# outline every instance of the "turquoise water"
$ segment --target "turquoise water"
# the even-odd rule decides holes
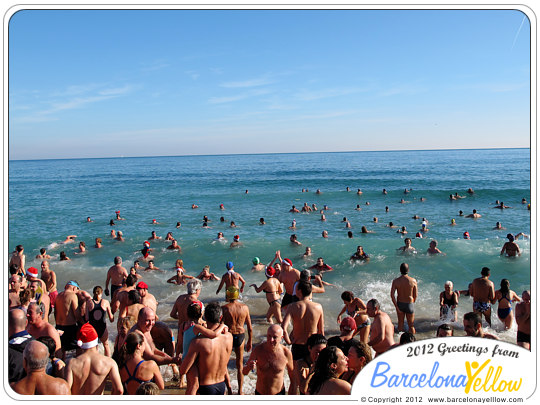
[[[489,267],[497,289],[502,277],[510,279],[512,289],[517,292],[530,288],[530,240],[518,240],[524,254],[518,259],[499,257],[506,233],[530,232],[530,211],[521,202],[522,197],[530,200],[530,149],[506,149],[501,150],[468,150],[197,156],[66,160],[10,161],[9,166],[9,250],[22,243],[30,263],[39,268],[33,259],[41,247],[53,246],[71,233],[87,243],[88,251],[85,255],[75,255],[76,244],[53,247],[48,252],[57,256],[51,263],[61,288],[69,279],[77,279],[86,290],[105,283],[106,273],[116,255],[123,256],[125,266],[130,266],[153,229],[163,238],[170,230],[182,246],[182,254],[166,251],[167,241],[152,242],[156,265],[165,271],[143,275],[159,302],[158,316],[166,321],[175,298],[185,291],[185,287],[166,284],[176,259],[182,257],[188,274],[197,275],[206,264],[220,277],[225,271],[225,263],[231,260],[248,283],[261,283],[265,276],[250,272],[252,257],[257,256],[267,264],[279,249],[299,270],[311,266],[319,255],[336,270],[325,275],[325,280],[336,285],[314,299],[324,305],[326,327],[330,335],[338,331],[335,319],[342,306],[340,294],[348,288],[365,301],[376,297],[397,323],[389,295],[391,280],[398,276],[400,262],[407,261],[410,266],[410,274],[418,280],[417,331],[429,337],[438,323],[438,297],[446,280],[453,280],[456,289],[465,289],[485,265]],[[399,226],[406,226],[411,237],[421,228],[421,221],[411,218],[416,214],[429,220],[429,231],[424,239],[414,239],[413,244],[420,252],[413,257],[402,257],[395,252],[403,243],[402,236],[386,226],[390,221]],[[248,288],[243,296],[258,324],[268,309],[264,296]],[[288,212],[293,204],[300,209],[304,202],[328,207],[325,222],[320,221],[320,213],[294,214]],[[113,227],[124,232],[125,243],[111,241],[109,221],[117,209],[125,219]],[[369,264],[352,264],[347,260],[360,243],[371,257]],[[237,249],[212,241],[220,230],[231,243],[235,234],[240,235],[243,247]],[[425,254],[430,238],[436,239],[446,256],[430,257]],[[202,298],[206,301],[217,299],[217,283],[204,283]],[[303,247],[294,247],[289,244],[290,226],[293,219],[297,221],[296,233]],[[505,340],[515,341],[515,330],[502,333],[500,321],[494,320],[494,329]],[[459,211],[469,214],[476,208],[483,218],[475,220],[457,216]],[[464,297],[459,306],[460,315],[470,310],[473,302]],[[348,238],[342,218],[347,217],[352,225],[353,239]],[[72,258],[71,262],[58,262],[58,254],[62,249]],[[497,198],[513,208],[505,210],[493,209]],[[313,256],[305,261],[301,257],[306,245],[312,248]],[[92,248],[95,237],[103,237],[104,249]],[[463,200],[449,201],[449,193],[465,195]],[[210,229],[202,229],[203,215],[210,217]],[[376,233],[360,235],[362,224]],[[498,220],[507,230],[492,230]],[[471,240],[461,239],[464,231],[470,232]],[[329,239],[320,237],[323,230],[328,230]],[[470,186],[476,191],[472,196],[465,192]],[[235,221],[238,227],[229,229],[229,221]],[[452,218],[456,218],[457,226],[449,226]],[[402,192],[405,188],[413,190],[407,196]],[[85,223],[87,216],[93,217],[93,223]],[[152,219],[157,219],[161,224],[151,225]],[[358,187],[364,192],[360,197],[356,193]],[[181,228],[175,229],[176,221],[181,221]],[[267,225],[258,225],[263,216]],[[402,197],[409,202],[400,205]],[[200,208],[190,209],[195,202]],[[354,210],[359,203],[362,211]]]

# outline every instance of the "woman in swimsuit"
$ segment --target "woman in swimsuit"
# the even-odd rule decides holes
[[[308,384],[308,393],[311,395],[350,395],[351,389],[351,384],[338,378],[347,370],[347,358],[340,349],[335,346],[330,346],[322,350],[319,355],[315,364],[314,372]]]
[[[495,292],[495,297],[498,302],[498,306],[497,315],[501,322],[505,325],[505,329],[509,329],[512,325],[513,319],[512,302],[520,302],[521,298],[512,290],[510,290],[510,284],[508,279],[502,279],[500,285],[501,288]]]
[[[357,330],[355,334],[359,334],[361,341],[366,343],[369,341],[370,323],[369,317],[367,314],[367,308],[363,301],[359,298],[354,296],[354,294],[350,291],[346,291],[342,293],[341,298],[345,304],[344,306],[338,315],[337,319],[338,325],[341,324],[341,316],[344,312],[355,320],[357,326]]]
[[[249,285],[255,288],[258,294],[262,291],[266,293],[266,298],[269,305],[269,308],[266,315],[267,322],[272,323],[271,317],[274,317],[279,325],[282,321],[281,308],[281,295],[283,292],[281,284],[275,276],[277,271],[272,267],[268,266],[265,271],[267,280],[262,283],[260,287],[258,287],[254,284]]]
[[[457,322],[458,293],[453,290],[453,283],[447,280],[444,287],[446,289],[440,293],[440,319],[447,318],[450,311],[453,313],[453,322]]]
[[[108,341],[108,333],[106,325],[106,320],[105,316],[107,315],[111,324],[114,320],[114,316],[111,310],[110,304],[107,300],[102,298],[103,290],[101,286],[95,286],[93,290],[93,298],[88,298],[86,302],[86,313],[85,318],[95,329],[101,342],[103,343],[105,356],[110,357],[111,353]]]
[[[124,394],[130,395],[134,395],[137,389],[142,383],[149,382],[154,382],[161,391],[165,388],[163,378],[156,362],[152,360],[144,360],[142,356],[144,352],[145,344],[143,335],[137,332],[133,332],[128,335],[122,348],[121,357],[120,375],[124,388]]]
[[[120,365],[120,355],[122,346],[123,346],[129,331],[135,324],[135,319],[129,316],[120,319],[117,323],[117,331],[118,333],[115,339],[113,350],[112,358]]]

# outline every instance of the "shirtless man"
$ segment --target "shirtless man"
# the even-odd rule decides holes
[[[260,261],[259,257],[254,257],[252,260],[253,265],[251,269],[252,272],[256,272],[263,271],[266,269],[266,266],[260,262]]]
[[[41,248],[40,250],[40,254],[36,255],[36,259],[41,260],[47,260],[51,258],[51,256],[47,254],[46,249],[47,248]]]
[[[199,301],[199,296],[201,292],[202,286],[202,282],[197,279],[192,279],[187,284],[187,294],[180,295],[176,300],[170,313],[171,317],[178,320],[178,333],[182,333],[180,328],[185,321],[188,321],[187,309],[190,304],[194,302]],[[179,355],[182,351],[182,345],[176,345],[176,354]]]
[[[20,299],[19,295],[21,290],[21,279],[19,275],[15,274],[10,277],[9,281],[8,302],[8,309],[16,308],[20,306]]]
[[[174,239],[171,241],[171,245],[170,245],[166,248],[169,250],[178,250],[179,254],[181,252],[181,248],[176,239]]]
[[[48,295],[42,285],[42,280],[38,279],[34,279],[29,282],[29,288],[31,291],[33,300],[43,303],[44,307],[44,319],[49,319],[51,305],[50,304],[50,299]],[[42,292],[39,292],[40,287]]]
[[[9,264],[10,267],[15,264],[19,266],[20,271],[25,272],[25,262],[24,247],[21,245],[17,245],[15,250],[12,255],[10,259]]]
[[[417,298],[417,284],[416,280],[408,275],[409,267],[407,263],[402,263],[400,266],[400,270],[401,276],[393,280],[390,295],[393,303],[396,309],[398,320],[398,331],[404,331],[404,320],[406,316],[409,332],[415,334],[414,321],[414,304]]]
[[[156,314],[157,311],[158,302],[156,299],[154,295],[148,292],[148,286],[145,282],[141,281],[137,284],[136,289],[139,293],[141,297],[141,304],[152,309]]]
[[[204,281],[210,281],[208,280],[215,281],[219,281],[220,279],[219,277],[209,271],[210,267],[211,266],[206,265],[201,272],[196,278],[201,280]]]
[[[243,246],[243,243],[239,241],[240,237],[239,235],[235,235],[233,238],[233,242],[230,244],[230,248],[234,248]]]
[[[149,271],[160,270],[160,268],[156,267],[153,260],[149,260],[148,263],[148,267],[145,268],[144,271]]]
[[[172,277],[167,280],[167,284],[168,283],[179,285],[183,285],[186,284],[187,280],[190,279],[194,279],[195,277],[184,274],[182,269],[180,268],[176,268],[176,274]]]
[[[99,341],[97,333],[91,324],[85,323],[81,328],[78,334],[78,340],[81,344],[82,353],[76,357],[71,359],[66,367],[65,374],[65,378],[70,387],[72,395],[102,395],[104,391],[107,380],[111,380],[112,386],[111,395],[119,395],[123,394],[123,388],[117,364],[112,358],[99,354],[97,345]]]
[[[61,346],[61,340],[58,332],[53,325],[50,324],[47,320],[43,318],[44,312],[44,306],[35,302],[31,302],[28,307],[27,314],[28,325],[27,328],[28,333],[35,339],[36,339],[42,336],[49,336],[56,342],[56,348],[55,355],[60,354]]]
[[[412,240],[409,238],[405,238],[404,241],[404,246],[403,246],[399,248],[398,249],[399,252],[405,254],[413,254],[417,253],[416,249],[412,246]]]
[[[432,240],[431,242],[430,240],[429,248],[427,249],[427,253],[431,255],[438,254],[445,255],[441,250],[437,248],[437,242],[436,240]]]
[[[246,365],[243,369],[242,374],[246,375],[256,367],[257,371],[257,379],[255,393],[257,395],[285,395],[284,374],[286,368],[288,373],[290,380],[294,381],[294,365],[291,351],[281,343],[283,336],[283,329],[278,324],[269,326],[267,333],[267,337],[266,341],[256,346],[253,350]],[[290,395],[294,395],[294,384],[290,383],[288,393]]]
[[[517,345],[518,345],[526,349],[531,350],[531,300],[530,291],[527,290],[522,292],[522,301],[516,304],[515,310],[515,314],[517,326]]]
[[[27,376],[18,382],[11,384],[11,388],[20,395],[69,395],[70,391],[68,383],[63,379],[50,376],[46,374],[46,367],[49,361],[49,352],[47,346],[40,342],[36,341],[31,341],[26,346],[23,352],[23,366],[26,372]]]
[[[500,255],[503,255],[506,251],[506,256],[511,257],[520,256],[521,252],[518,245],[517,244],[514,240],[514,236],[510,232],[507,236],[507,237],[509,241],[504,244],[501,250]]]
[[[66,351],[73,350],[79,348],[76,342],[77,333],[78,329],[77,325],[77,321],[81,319],[79,311],[79,300],[77,294],[79,292],[80,288],[77,282],[73,280],[66,282],[64,291],[59,294],[56,300],[55,311],[55,315],[56,329],[60,330],[64,332],[60,337],[61,343],[61,357],[64,361]]]
[[[132,328],[129,332],[136,332],[144,335],[145,345],[143,356],[144,360],[154,360],[159,365],[164,365],[178,362],[178,357],[172,357],[162,351],[157,349],[152,336],[151,331],[155,323],[155,314],[153,310],[147,307],[144,307],[139,311],[137,323]]]
[[[294,204],[291,209],[291,210],[288,211],[294,213],[298,213],[300,212],[295,206]]]
[[[369,256],[365,253],[362,246],[357,246],[357,250],[350,258],[350,260],[357,261],[357,260],[367,262],[370,260]]]
[[[466,332],[466,336],[477,337],[491,339],[496,340],[500,339],[494,335],[484,332],[482,328],[482,319],[480,314],[476,312],[469,312],[464,315],[463,320],[464,331]]]
[[[56,277],[55,271],[50,270],[49,266],[49,262],[47,260],[43,260],[41,264],[41,278],[44,282],[46,286],[46,289],[50,299],[51,305],[54,309],[55,302],[58,295]]]
[[[141,296],[137,290],[132,290],[128,292],[128,298],[127,305],[122,310],[119,315],[118,322],[120,322],[120,319],[127,317],[133,317],[137,323],[139,313],[141,309],[146,308],[141,302]]]
[[[129,291],[133,290],[135,289],[135,285],[138,279],[136,275],[130,274],[125,278],[125,285],[118,289],[115,294],[111,301],[111,308],[113,315],[117,311],[122,311],[125,306],[127,306],[128,295]]]
[[[98,238],[95,238],[95,246],[93,247],[97,248],[101,248],[103,247],[102,244],[102,240],[99,236]]]
[[[128,274],[127,270],[122,266],[122,257],[118,256],[114,258],[114,265],[109,268],[107,275],[105,286],[105,292],[106,296],[109,296],[109,282],[111,282],[111,298],[114,299],[115,291],[120,288],[121,288]]]
[[[379,302],[375,299],[371,299],[366,303],[367,312],[370,317],[374,318],[371,326],[370,337],[368,344],[375,351],[377,356],[383,353],[395,344],[393,334],[394,336],[394,327],[390,318],[385,312],[381,311]]]
[[[283,283],[285,289],[285,293],[281,304],[283,309],[289,304],[295,301],[294,296],[294,285],[300,278],[300,272],[294,268],[291,259],[286,258],[281,261],[282,268],[279,274],[278,278],[279,282]],[[279,259],[280,257],[280,253],[279,250],[276,254]]]
[[[233,337],[233,349],[235,353],[236,361],[238,384],[238,394],[242,396],[243,382],[243,373],[242,375],[243,365],[244,343],[245,334],[244,323],[246,326],[248,337],[245,346],[247,352],[250,352],[252,347],[252,327],[248,305],[237,301],[239,296],[239,292],[238,288],[232,286],[227,289],[226,294],[227,304],[222,306],[223,316],[223,323],[228,326],[229,330]]]
[[[328,271],[333,271],[333,268],[329,265],[325,263],[323,257],[318,257],[317,260],[316,264],[313,265],[308,268],[311,270],[316,270],[318,275],[325,272]]]
[[[471,218],[476,219],[481,217],[481,215],[477,213],[477,210],[475,209],[473,209],[472,214],[467,215],[466,218]]]
[[[496,302],[494,285],[492,281],[489,280],[490,270],[488,267],[483,267],[481,271],[481,277],[475,279],[469,286],[469,295],[473,297],[473,311],[477,313],[483,314],[490,327],[491,325],[491,305]]]
[[[213,339],[203,337],[199,337],[192,340],[187,354],[184,355],[179,371],[180,377],[188,372],[191,367],[195,364],[198,369],[199,381],[198,395],[224,395],[227,387],[230,395],[230,384],[227,366],[232,351],[233,343],[233,335],[224,329],[224,333]],[[222,311],[220,306],[217,302],[213,302],[207,305],[204,314],[207,324],[208,329],[215,330],[220,326]]]
[[[234,271],[234,265],[232,261],[228,261],[226,265],[227,272],[222,276],[221,281],[215,295],[217,295],[225,284],[225,288],[229,288],[230,286],[234,286],[238,288],[242,293],[245,285],[245,281],[242,276]],[[239,289],[239,282],[242,284]]]
[[[324,334],[324,318],[323,309],[320,304],[311,301],[312,295],[312,287],[311,283],[304,281],[300,281],[297,285],[296,291],[299,301],[288,304],[282,325],[285,342],[292,345],[292,352],[295,372],[299,366],[296,361],[302,359],[308,355],[307,340],[314,333]],[[292,320],[292,340],[288,335],[287,327]],[[293,378],[298,373],[294,373]],[[299,383],[294,380],[294,384]]]

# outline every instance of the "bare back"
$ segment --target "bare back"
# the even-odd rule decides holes
[[[247,305],[236,301],[227,304],[222,307],[223,311],[223,323],[229,327],[229,331],[233,334],[240,334],[245,332],[244,325],[246,322],[246,320],[249,316],[249,310]]]
[[[190,353],[192,348],[198,352],[198,366],[200,385],[209,385],[219,383],[224,381],[227,370],[227,366],[232,350],[233,336],[228,332],[213,339],[205,338],[197,338],[192,341],[190,347]]]
[[[485,278],[482,277],[475,279],[471,285],[470,290],[470,294],[474,299],[474,301],[479,302],[490,302],[494,300],[494,294],[495,294],[493,282]]]
[[[394,280],[392,284],[392,292],[397,290],[397,301],[404,303],[412,303],[416,301],[416,293],[417,283],[415,279],[407,275],[402,275]]]
[[[292,295],[294,290],[294,285],[299,279],[300,281],[300,272],[296,269],[292,268],[287,271],[282,270],[280,274],[279,275],[278,280],[284,284],[285,290],[286,293]]]
[[[289,314],[293,324],[292,339],[292,343],[297,344],[305,344],[309,336],[316,333],[324,334],[323,317],[323,310],[321,305],[308,300],[302,300],[288,305],[286,317]]]
[[[72,325],[76,324],[77,316],[75,312],[78,307],[78,298],[76,293],[72,291],[62,291],[58,296],[56,300],[55,307],[55,317],[56,325]]]
[[[73,359],[69,363],[66,370],[66,380],[71,383],[71,390],[73,395],[99,395],[103,394],[107,378],[110,374],[112,382],[118,384],[120,380],[118,369],[115,361],[94,351],[88,351]]]

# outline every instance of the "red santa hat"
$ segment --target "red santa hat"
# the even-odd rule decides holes
[[[78,333],[77,340],[77,345],[83,349],[89,349],[94,347],[98,345],[98,335],[94,327],[89,323],[85,323],[80,329]]]

